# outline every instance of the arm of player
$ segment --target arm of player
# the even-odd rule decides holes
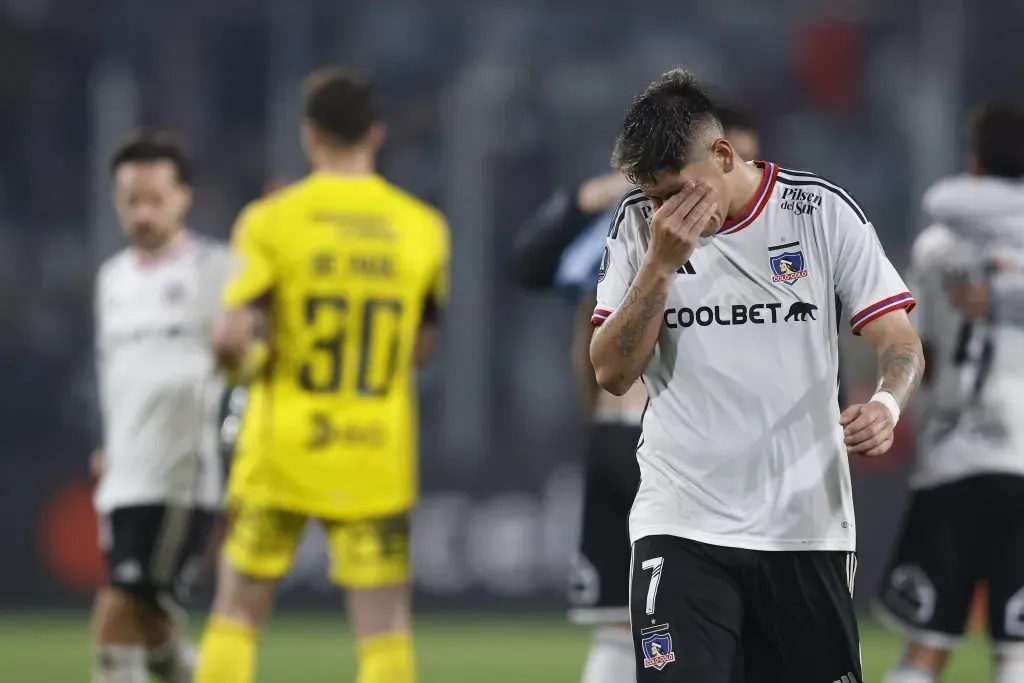
[[[901,411],[907,407],[924,374],[925,361],[922,343],[905,310],[900,309],[887,314],[865,325],[861,333],[875,348],[878,356],[880,378],[876,387],[876,392],[886,392],[895,398]]]
[[[903,280],[886,256],[873,227],[860,208],[847,193],[840,191],[833,205],[835,225],[834,242],[830,243],[835,289],[842,303],[853,312],[850,321],[853,334],[863,336],[871,342],[878,353],[881,377],[875,394],[868,403],[852,405],[842,411],[840,419],[848,452],[874,457],[886,453],[892,445],[895,424],[920,382],[925,366],[920,338],[911,323],[908,314],[916,304]]]
[[[593,220],[612,205],[616,198],[629,188],[629,183],[618,172],[589,179],[570,192],[561,189],[545,202],[526,222],[515,240],[512,267],[513,278],[522,287],[529,289],[547,289],[555,286],[555,278],[565,251],[591,224]]]
[[[92,368],[92,391],[94,403],[90,412],[89,426],[96,445],[90,455],[89,460],[90,473],[97,479],[102,475],[105,463],[103,440],[103,430],[102,408],[104,400],[102,393],[102,370],[103,357],[101,346],[103,287],[103,277],[104,269],[102,265],[94,281],[93,304],[93,352],[94,362]]]
[[[232,238],[232,259],[222,298],[223,308],[214,326],[213,348],[219,363],[239,382],[263,366],[269,355],[269,348],[264,341],[266,320],[265,311],[269,295],[276,283],[276,269],[263,232],[265,220],[258,203],[245,209],[236,223]]]
[[[595,371],[596,381],[600,387],[616,396],[623,396],[641,376],[652,355],[658,336],[673,274],[644,263],[646,267],[641,267],[620,305],[595,332],[590,347],[590,357]]]
[[[669,290],[679,268],[689,259],[704,228],[716,209],[715,192],[708,184],[689,185],[665,202],[655,213],[650,226],[650,245],[639,264],[635,267],[639,230],[646,222],[639,210],[626,201],[614,220],[598,286],[598,303],[593,320],[597,329],[591,342],[590,353],[598,384],[607,391],[618,396],[623,396],[641,376],[653,353],[661,327]],[[617,305],[613,311],[607,307],[613,300]],[[624,295],[618,296],[627,283]]]
[[[878,354],[880,378],[876,387],[876,393],[868,403],[848,407],[842,414],[841,421],[843,425],[848,453],[873,457],[885,454],[893,443],[894,429],[901,412],[905,409],[923,377],[925,362],[921,341],[913,327],[905,310],[900,309],[889,313],[870,322],[863,327],[861,334],[873,344]]]
[[[234,308],[227,308],[222,311],[214,328],[213,345],[218,362],[228,372],[235,383],[243,382],[257,372],[265,363],[269,356],[269,347],[264,336],[266,316],[256,305],[245,305]]]
[[[416,339],[414,351],[414,362],[417,367],[425,365],[436,355],[444,309],[447,304],[449,291],[450,235],[447,223],[441,215],[437,214],[434,226],[435,242],[435,251],[437,259],[435,270],[428,285],[427,292],[425,296],[420,328]]]
[[[433,359],[436,354],[439,342],[441,315],[440,307],[432,297],[428,297],[424,304],[424,308],[422,322],[416,338],[414,352],[414,363],[417,367],[421,367]]]
[[[954,284],[949,288],[950,303],[969,321],[988,322],[1016,326],[1024,326],[1024,273],[1016,271],[996,273],[983,280],[977,281],[965,280]]]

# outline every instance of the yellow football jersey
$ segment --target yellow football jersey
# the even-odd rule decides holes
[[[374,516],[408,509],[415,501],[417,489],[417,413],[413,351],[425,309],[446,301],[449,241],[446,223],[441,213],[377,176],[348,177],[314,173],[304,180],[245,208],[235,227],[232,243],[239,262],[224,291],[225,306],[236,307],[263,301],[269,302],[268,337],[273,356],[264,373],[253,382],[229,486],[229,500],[337,519]]]

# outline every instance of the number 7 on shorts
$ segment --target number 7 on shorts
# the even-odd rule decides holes
[[[656,557],[643,562],[641,566],[642,570],[651,570],[652,572],[646,600],[646,615],[653,615],[655,611],[655,603],[664,563],[664,557]]]

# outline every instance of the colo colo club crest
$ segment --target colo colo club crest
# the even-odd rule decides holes
[[[676,656],[673,650],[671,635],[668,633],[662,633],[649,636],[642,640],[642,651],[644,655],[644,668],[654,668],[659,671],[662,670],[669,664],[676,661]]]
[[[781,253],[768,256],[772,273],[772,282],[777,283],[781,282],[791,286],[798,280],[808,276],[803,253],[798,249],[784,251]]]

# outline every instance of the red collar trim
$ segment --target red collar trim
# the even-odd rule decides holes
[[[763,169],[762,179],[757,191],[739,218],[725,222],[716,234],[729,234],[737,232],[747,227],[755,221],[766,206],[774,188],[779,167],[774,163],[763,161],[754,161],[755,165]]]

